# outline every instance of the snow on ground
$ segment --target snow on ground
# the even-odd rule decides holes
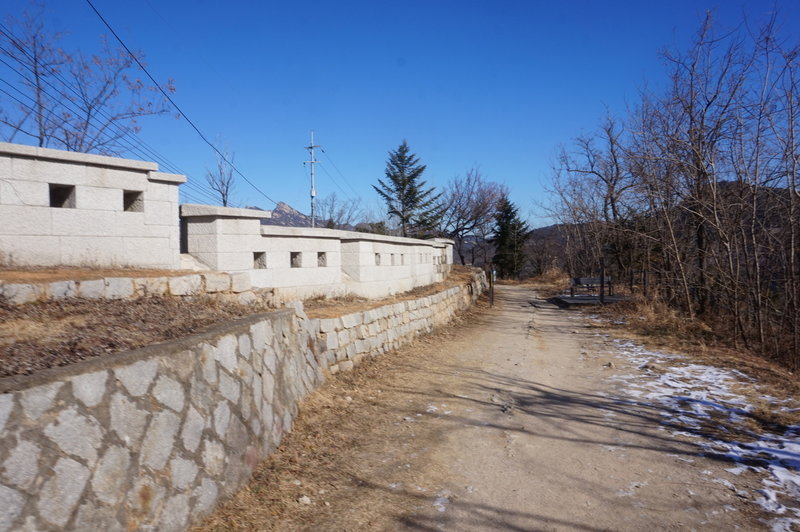
[[[642,374],[617,376],[625,391],[640,404],[660,409],[663,428],[676,435],[689,436],[697,441],[705,455],[728,461],[733,465],[727,471],[737,475],[748,470],[757,472],[763,479],[762,487],[749,497],[767,511],[777,516],[769,522],[773,531],[790,531],[795,527],[800,530],[800,425],[790,427],[782,434],[756,433],[749,428],[745,422],[753,407],[746,397],[737,391],[741,384],[756,387],[753,379],[740,371],[693,363],[681,355],[650,351],[629,341],[614,340],[616,351],[642,370]],[[779,409],[791,411],[793,406],[763,394],[761,399]],[[720,483],[730,482],[718,478]]]

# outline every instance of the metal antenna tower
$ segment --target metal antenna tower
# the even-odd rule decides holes
[[[314,144],[314,133],[313,129],[310,133],[311,142],[309,146],[305,147],[310,151],[310,160],[305,162],[310,164],[310,171],[311,187],[310,191],[311,207],[311,228],[315,227],[316,218],[315,199],[316,195],[315,184],[314,163],[320,162],[314,159],[314,149],[320,147]]]

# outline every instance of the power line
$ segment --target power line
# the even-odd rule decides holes
[[[324,165],[320,166],[326,174],[336,186],[347,198],[351,198],[350,194],[343,189],[339,184],[338,182],[330,172],[326,169]]]
[[[29,106],[21,101],[11,94],[4,90],[5,89],[0,88],[0,92],[2,92],[15,101],[20,105],[26,108],[31,112],[35,112],[34,109]],[[0,81],[2,81],[7,84],[9,83],[4,80],[0,79]],[[13,85],[12,88],[14,88]]]
[[[93,4],[91,0],[86,0],[87,3],[120,44],[137,64],[145,74],[164,96],[169,102],[196,132],[205,143],[227,164],[246,182],[258,192],[270,201],[276,204],[278,202],[270,197],[252,182],[230,161],[225,156],[217,147],[212,144],[195,124],[174,101],[154,78],[140,61],[136,55],[131,51],[120,37]]]
[[[324,148],[320,148],[323,153],[328,160],[337,172],[342,178],[345,183],[356,196],[359,196],[358,192],[355,191],[347,179],[332,159]]]

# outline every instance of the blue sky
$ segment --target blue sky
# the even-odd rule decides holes
[[[686,48],[707,9],[714,10],[721,27],[733,28],[745,15],[757,25],[777,6],[787,33],[800,27],[800,3],[751,1],[451,1],[447,0],[290,2],[145,0],[138,2],[94,0],[96,6],[130,48],[144,51],[149,70],[158,80],[175,79],[175,100],[206,135],[235,151],[237,167],[271,197],[308,213],[308,175],[303,163],[311,129],[331,160],[318,153],[317,196],[360,197],[377,212],[381,207],[371,186],[383,175],[387,153],[405,139],[427,167],[426,179],[437,187],[477,165],[487,178],[508,185],[512,199],[535,227],[550,223],[536,203],[544,201],[557,146],[594,127],[607,111],[623,115],[643,86],[658,87],[666,78],[658,52],[666,48]],[[143,120],[141,137],[202,187],[206,169],[214,166],[214,154],[184,121],[166,117]],[[84,0],[61,0],[45,3],[50,27],[69,32],[63,46],[92,50],[106,29]],[[233,202],[270,208],[274,205],[239,180]],[[5,12],[12,15],[22,2],[5,3]]]

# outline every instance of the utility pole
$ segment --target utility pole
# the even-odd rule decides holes
[[[310,133],[311,142],[309,146],[305,147],[310,151],[310,160],[305,162],[310,163],[310,170],[311,188],[310,192],[311,206],[311,228],[315,227],[316,214],[315,207],[315,198],[316,196],[315,183],[314,164],[318,162],[318,161],[314,159],[314,149],[320,146],[314,144],[314,133],[313,129]]]

